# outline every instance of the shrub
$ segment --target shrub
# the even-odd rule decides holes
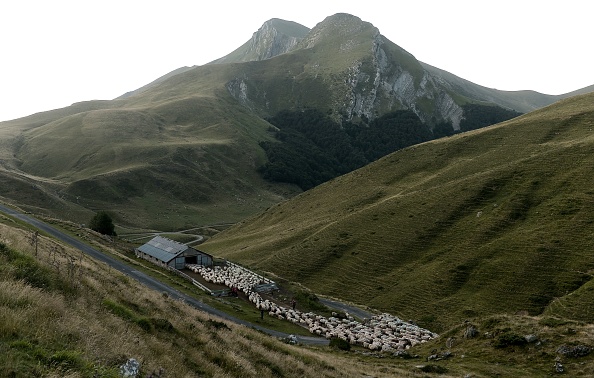
[[[172,332],[176,330],[175,329],[171,322],[170,323],[167,319],[159,318],[151,318],[150,320],[155,329],[164,331],[168,332]]]
[[[429,364],[421,367],[420,370],[427,373],[432,373],[443,374],[449,372],[447,371],[449,370],[442,366],[438,365]]]
[[[209,328],[213,328],[219,330],[219,329],[223,329],[230,330],[230,328],[223,322],[210,319],[206,322],[206,324]]]
[[[134,324],[135,323],[146,332],[150,332],[152,329],[152,323],[149,319],[142,317],[134,320]]]
[[[496,317],[492,317],[487,319],[482,323],[482,327],[485,329],[490,330],[496,327],[497,326],[501,323],[501,319],[495,318]]]
[[[314,294],[310,292],[304,291],[298,291],[294,297],[300,310],[304,311],[321,312],[327,312],[328,308],[324,304],[320,302],[318,297]]]
[[[15,278],[23,280],[32,286],[43,289],[49,289],[53,287],[53,282],[51,270],[41,265],[30,256],[23,255],[12,262],[15,268]]]
[[[338,338],[332,338],[330,341],[329,346],[341,350],[348,351],[352,348],[348,341]]]
[[[24,281],[28,284],[34,287],[49,290],[59,285],[59,277],[54,276],[54,275],[50,269],[42,265],[36,260],[33,257],[12,249],[8,247],[4,244],[0,243],[0,256],[13,267],[12,272],[15,279]]]
[[[510,346],[521,346],[527,343],[526,339],[522,336],[516,334],[510,333],[505,333],[497,337],[497,338],[494,342],[494,348],[504,348]]]
[[[95,231],[105,235],[111,235],[115,236],[116,234],[114,225],[111,217],[107,213],[103,211],[99,211],[91,220],[89,223],[89,228]]]

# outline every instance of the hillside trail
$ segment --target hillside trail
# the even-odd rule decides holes
[[[166,237],[170,235],[176,235],[186,237],[194,237],[194,239],[183,243],[190,247],[201,243],[205,240],[205,236],[197,232],[201,230],[212,228],[226,228],[231,226],[235,223],[220,223],[218,224],[207,225],[176,231],[170,231],[148,230],[135,232],[136,229],[124,226],[119,226],[125,230],[130,230],[126,233],[120,233],[120,237],[130,242],[137,242],[143,240],[152,238],[156,236],[161,236]]]
[[[56,179],[34,175],[25,172],[17,169],[13,167],[4,160],[0,160],[0,172],[2,172],[25,179],[31,181],[32,185],[38,182],[41,183],[45,183],[59,185],[64,185],[62,181]]]

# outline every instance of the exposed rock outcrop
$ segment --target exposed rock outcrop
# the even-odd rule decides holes
[[[265,60],[293,50],[309,31],[307,27],[294,22],[277,19],[271,19],[263,24],[253,35],[252,38],[239,48],[228,55],[212,62],[209,64],[233,63]]]
[[[572,346],[562,345],[557,349],[557,353],[562,355],[566,357],[583,357],[591,353],[592,349],[591,347],[583,345],[578,345]]]
[[[349,120],[356,116],[364,116],[369,119],[375,118],[381,109],[386,107],[390,110],[402,108],[411,109],[423,122],[431,124],[438,120],[450,121],[454,129],[458,131],[463,114],[463,110],[450,95],[443,82],[425,70],[414,72],[407,70],[400,61],[389,58],[384,46],[391,43],[380,34],[379,30],[375,29],[371,54],[372,62],[372,70],[367,72],[362,69],[364,62],[358,61],[350,70],[347,81],[350,85],[350,100],[346,110]],[[382,102],[388,102],[387,106],[383,106]],[[413,59],[412,55],[406,53]]]

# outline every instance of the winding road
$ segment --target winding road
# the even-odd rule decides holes
[[[357,307],[352,306],[333,300],[325,298],[319,298],[320,302],[326,306],[340,311],[347,312],[351,315],[360,319],[367,319],[371,318],[374,314],[370,312],[364,310]]]
[[[187,295],[156,279],[140,271],[133,269],[128,265],[114,258],[99,251],[42,221],[26,215],[8,207],[0,205],[0,211],[8,215],[31,225],[59,240],[70,245],[97,260],[104,263],[136,280],[147,287],[162,293],[167,293],[171,298],[182,300],[188,304],[202,311],[248,327],[253,328],[275,337],[284,338],[288,337],[288,334],[270,329],[236,318],[205,303]],[[309,336],[304,336],[296,335],[298,343],[313,345],[326,345],[330,342],[324,338]]]

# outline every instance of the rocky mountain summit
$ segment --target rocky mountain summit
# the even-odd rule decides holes
[[[229,54],[210,63],[215,64],[238,62],[259,61],[271,58],[278,55],[291,51],[309,32],[309,28],[294,22],[274,18],[267,21],[253,34],[252,38],[243,45]]]
[[[410,53],[383,36],[378,28],[350,14],[340,13],[328,17],[310,30],[295,23],[290,23],[297,32],[290,34],[283,28],[288,22],[274,19],[266,22],[254,35],[251,40],[232,53],[214,62],[221,63],[272,60],[263,64],[257,69],[241,69],[237,77],[229,81],[226,86],[230,94],[247,107],[269,116],[281,110],[304,107],[332,110],[335,119],[348,121],[371,120],[391,111],[410,108],[424,123],[433,125],[443,122],[450,123],[454,130],[460,130],[460,123],[464,116],[463,105],[469,103],[489,104],[522,112],[530,111],[549,104],[561,98],[530,91],[520,92],[507,92],[483,87],[419,61]],[[283,90],[279,92],[279,84]]]

